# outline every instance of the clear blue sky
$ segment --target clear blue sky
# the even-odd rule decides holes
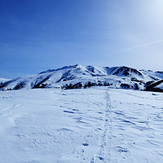
[[[116,66],[125,65],[140,69],[145,68],[143,69],[163,70],[163,17],[163,0],[77,0],[0,0],[0,77],[9,78],[37,73],[47,69],[61,67],[67,65],[76,64],[102,66]]]

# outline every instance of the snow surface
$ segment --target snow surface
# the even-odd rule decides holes
[[[163,163],[163,93],[156,93],[140,91],[124,90],[109,89],[106,87],[95,87],[97,88],[72,90],[50,89],[40,89],[13,91],[8,91],[0,92],[0,121],[1,125],[0,130],[0,163],[76,163],[80,162],[97,163],[103,162],[110,163],[139,163]]]
[[[162,83],[157,86],[155,87],[161,89],[163,90],[163,83]]]

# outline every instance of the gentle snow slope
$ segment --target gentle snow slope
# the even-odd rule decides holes
[[[47,89],[41,89],[0,92],[0,121],[1,125],[0,130],[0,162],[5,163],[71,163],[86,162],[97,163],[101,162],[122,163],[139,163],[137,162],[146,163],[146,162],[150,163],[154,162],[161,163],[163,162],[163,94],[159,93],[152,94],[151,92],[146,92],[122,90],[112,90],[102,87],[97,88],[73,90]]]

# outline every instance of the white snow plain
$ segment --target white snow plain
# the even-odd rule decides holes
[[[105,87],[95,87],[97,88],[71,90],[49,89],[40,89],[13,91],[8,91],[0,92],[0,163],[86,163],[98,163],[102,162],[109,163],[163,163],[163,93],[156,93],[140,91],[113,89],[109,89]]]

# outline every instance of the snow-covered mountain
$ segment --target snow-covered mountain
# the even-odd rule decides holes
[[[0,78],[0,83],[2,83],[10,80],[11,79]]]
[[[145,90],[150,91],[163,92],[163,80],[161,80],[154,82],[155,81],[150,81],[146,83],[146,87]]]
[[[39,74],[22,77],[17,78],[7,81],[5,81],[0,83],[0,89],[3,90],[15,90],[24,88],[28,89],[37,88],[61,88],[66,89],[81,88],[85,88],[93,86],[109,86],[115,88],[121,88],[134,89],[145,90],[148,82],[148,86],[152,83],[156,82],[156,83],[163,79],[163,72],[154,72],[150,70],[146,71],[147,70],[137,70],[133,68],[123,66],[119,67],[104,67],[84,66],[80,65],[76,64],[78,65],[67,66],[57,69],[52,69],[39,73]]]

